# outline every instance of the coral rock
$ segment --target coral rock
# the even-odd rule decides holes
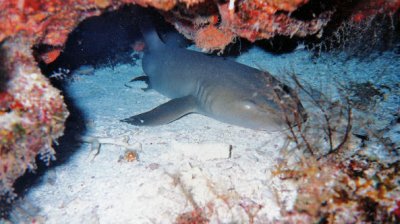
[[[214,26],[207,26],[197,31],[195,39],[195,42],[198,47],[202,49],[213,50],[222,50],[230,43],[231,43],[234,36],[229,30],[221,30]]]
[[[52,147],[52,142],[63,133],[65,120],[68,115],[68,112],[59,91],[50,85],[47,79],[41,75],[40,70],[35,65],[30,47],[25,45],[26,41],[24,37],[18,36],[5,42],[2,46],[2,65],[3,70],[7,71],[8,76],[7,89],[0,92],[0,189],[0,195],[12,193],[12,185],[15,180],[24,173],[27,169],[32,170],[35,168],[35,158],[39,153],[44,161],[48,161],[54,157],[54,151]]]

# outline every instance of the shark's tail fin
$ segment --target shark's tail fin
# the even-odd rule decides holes
[[[163,46],[164,46],[164,44],[160,38],[155,28],[154,29],[154,25],[152,22],[151,18],[148,16],[144,16],[140,22],[139,23],[140,29],[142,33],[145,40],[146,45],[149,51],[153,50],[158,49]]]

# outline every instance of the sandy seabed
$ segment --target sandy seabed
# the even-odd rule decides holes
[[[285,141],[286,132],[269,133],[247,129],[223,123],[201,115],[191,114],[167,125],[156,127],[137,127],[118,121],[133,115],[147,111],[169,100],[154,90],[146,91],[141,90],[147,86],[142,82],[128,83],[132,78],[143,75],[139,60],[138,65],[122,64],[112,67],[103,67],[95,70],[93,75],[81,75],[68,84],[67,90],[79,108],[85,113],[88,132],[80,138],[85,142],[72,156],[68,162],[47,171],[40,182],[25,195],[24,200],[39,207],[38,221],[47,223],[173,223],[179,215],[199,208],[204,210],[211,223],[248,223],[254,214],[254,223],[266,223],[279,220],[281,209],[291,210],[296,198],[296,186],[289,181],[284,181],[272,175],[275,165],[283,158],[280,153]],[[299,78],[334,98],[336,97],[333,83],[370,82],[397,88],[399,81],[400,60],[388,52],[369,60],[331,58],[327,56],[312,60],[309,52],[301,49],[289,54],[272,55],[254,46],[233,60],[261,69],[265,69],[279,78],[286,71],[296,72]],[[394,88],[380,104],[376,115],[381,117],[382,128],[390,123],[390,114],[396,113],[400,104],[399,90]],[[131,162],[125,153],[137,151],[138,159]]]

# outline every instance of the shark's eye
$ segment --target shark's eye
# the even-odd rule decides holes
[[[290,88],[286,85],[283,85],[282,88],[285,93],[290,94],[291,92]]]

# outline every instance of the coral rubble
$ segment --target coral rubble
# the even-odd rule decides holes
[[[387,223],[397,223],[400,219],[400,187],[398,183],[400,179],[399,172],[399,161],[387,165],[377,161],[372,161],[366,157],[356,155],[344,161],[339,161],[325,160],[319,161],[311,159],[304,159],[299,162],[295,168],[282,170],[280,166],[276,172],[282,179],[291,179],[296,181],[299,187],[298,190],[299,193],[293,210],[284,212],[284,220],[288,222],[299,222],[304,221],[312,223],[322,222],[333,223],[368,223],[372,222]]]

